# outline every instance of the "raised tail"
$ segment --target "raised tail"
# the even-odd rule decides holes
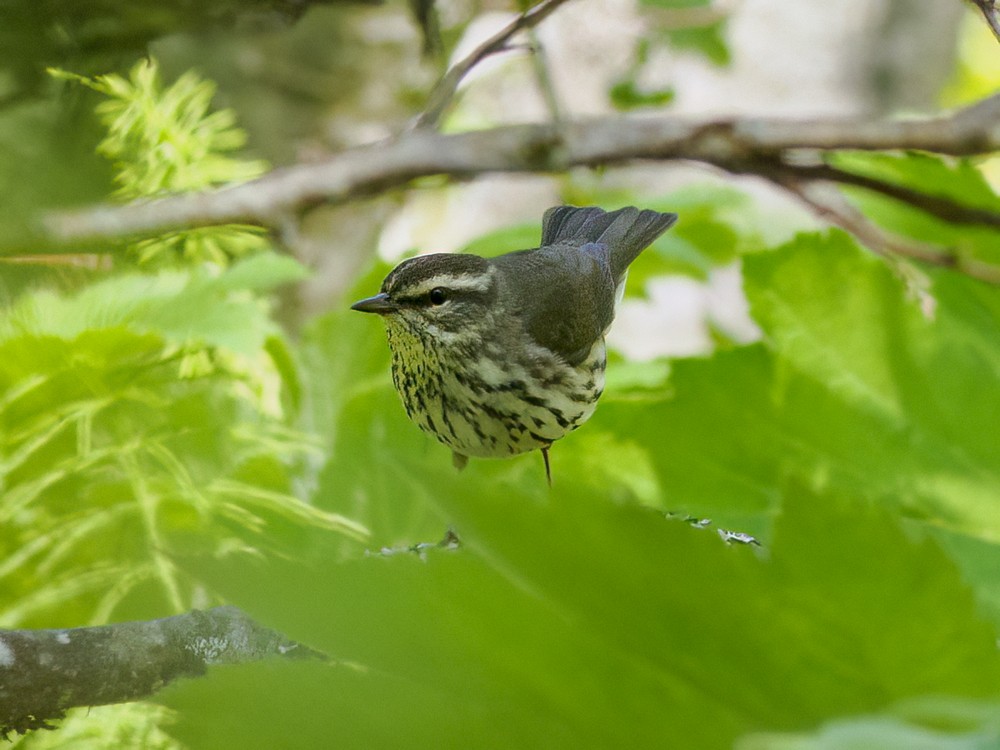
[[[541,245],[600,243],[609,247],[613,278],[620,279],[634,259],[677,220],[677,214],[663,213],[648,209],[640,210],[634,207],[628,207],[609,212],[597,207],[556,206],[550,209],[544,214]]]

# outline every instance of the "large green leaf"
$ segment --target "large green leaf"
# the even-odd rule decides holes
[[[764,330],[766,343],[700,360],[674,363],[671,394],[654,391],[605,402],[589,426],[609,429],[648,448],[670,506],[733,523],[761,523],[778,504],[783,490],[791,481],[818,488],[831,487],[880,501],[939,526],[992,541],[1000,538],[1000,513],[994,500],[1000,487],[1000,432],[994,428],[1000,409],[1000,351],[994,337],[1000,326],[1000,291],[950,273],[936,275],[931,293],[935,301],[932,320],[882,261],[863,254],[845,235],[803,236],[774,252],[745,258],[746,285],[754,316]]]
[[[745,732],[803,730],[839,716],[881,711],[900,699],[932,694],[985,698],[1000,688],[1000,666],[992,628],[977,617],[972,596],[945,555],[931,541],[914,541],[882,510],[804,492],[790,496],[768,556],[725,545],[716,535],[635,506],[615,506],[596,493],[555,491],[545,502],[445,474],[434,478],[439,506],[460,532],[463,548],[341,561],[335,553],[311,566],[293,562],[200,564],[199,568],[232,600],[292,636],[327,651],[337,663],[224,671],[172,689],[165,700],[179,712],[178,736],[193,745],[211,736],[213,747],[243,747],[262,737],[293,737],[324,745],[439,747],[471,743],[478,747],[728,747]]]

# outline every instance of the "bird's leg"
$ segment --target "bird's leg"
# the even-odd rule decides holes
[[[549,453],[549,446],[545,446],[540,449],[544,460],[547,482],[550,488],[552,486],[552,482],[550,466]]]
[[[466,466],[468,462],[468,457],[457,452],[453,452],[453,465],[458,471],[462,471]]]

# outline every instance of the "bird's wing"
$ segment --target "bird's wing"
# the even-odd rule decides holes
[[[611,272],[609,248],[604,244],[589,243],[581,246],[559,245],[497,257],[494,261],[509,282],[505,284],[504,304],[523,324],[524,331],[538,344],[556,353],[573,366],[580,364],[611,323],[614,315],[615,285]]]

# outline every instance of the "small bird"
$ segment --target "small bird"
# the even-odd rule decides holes
[[[354,310],[382,315],[385,321],[392,362],[392,378],[409,418],[452,450],[455,467],[463,469],[469,457],[506,457],[537,449],[543,453],[547,480],[551,483],[548,447],[590,418],[604,389],[606,358],[605,337],[623,294],[628,268],[637,256],[676,221],[677,215],[629,207],[609,212],[596,207],[556,206],[544,213],[540,248],[512,252],[489,259],[469,254],[438,253],[414,257],[399,264],[383,281],[380,293],[352,304]]]

